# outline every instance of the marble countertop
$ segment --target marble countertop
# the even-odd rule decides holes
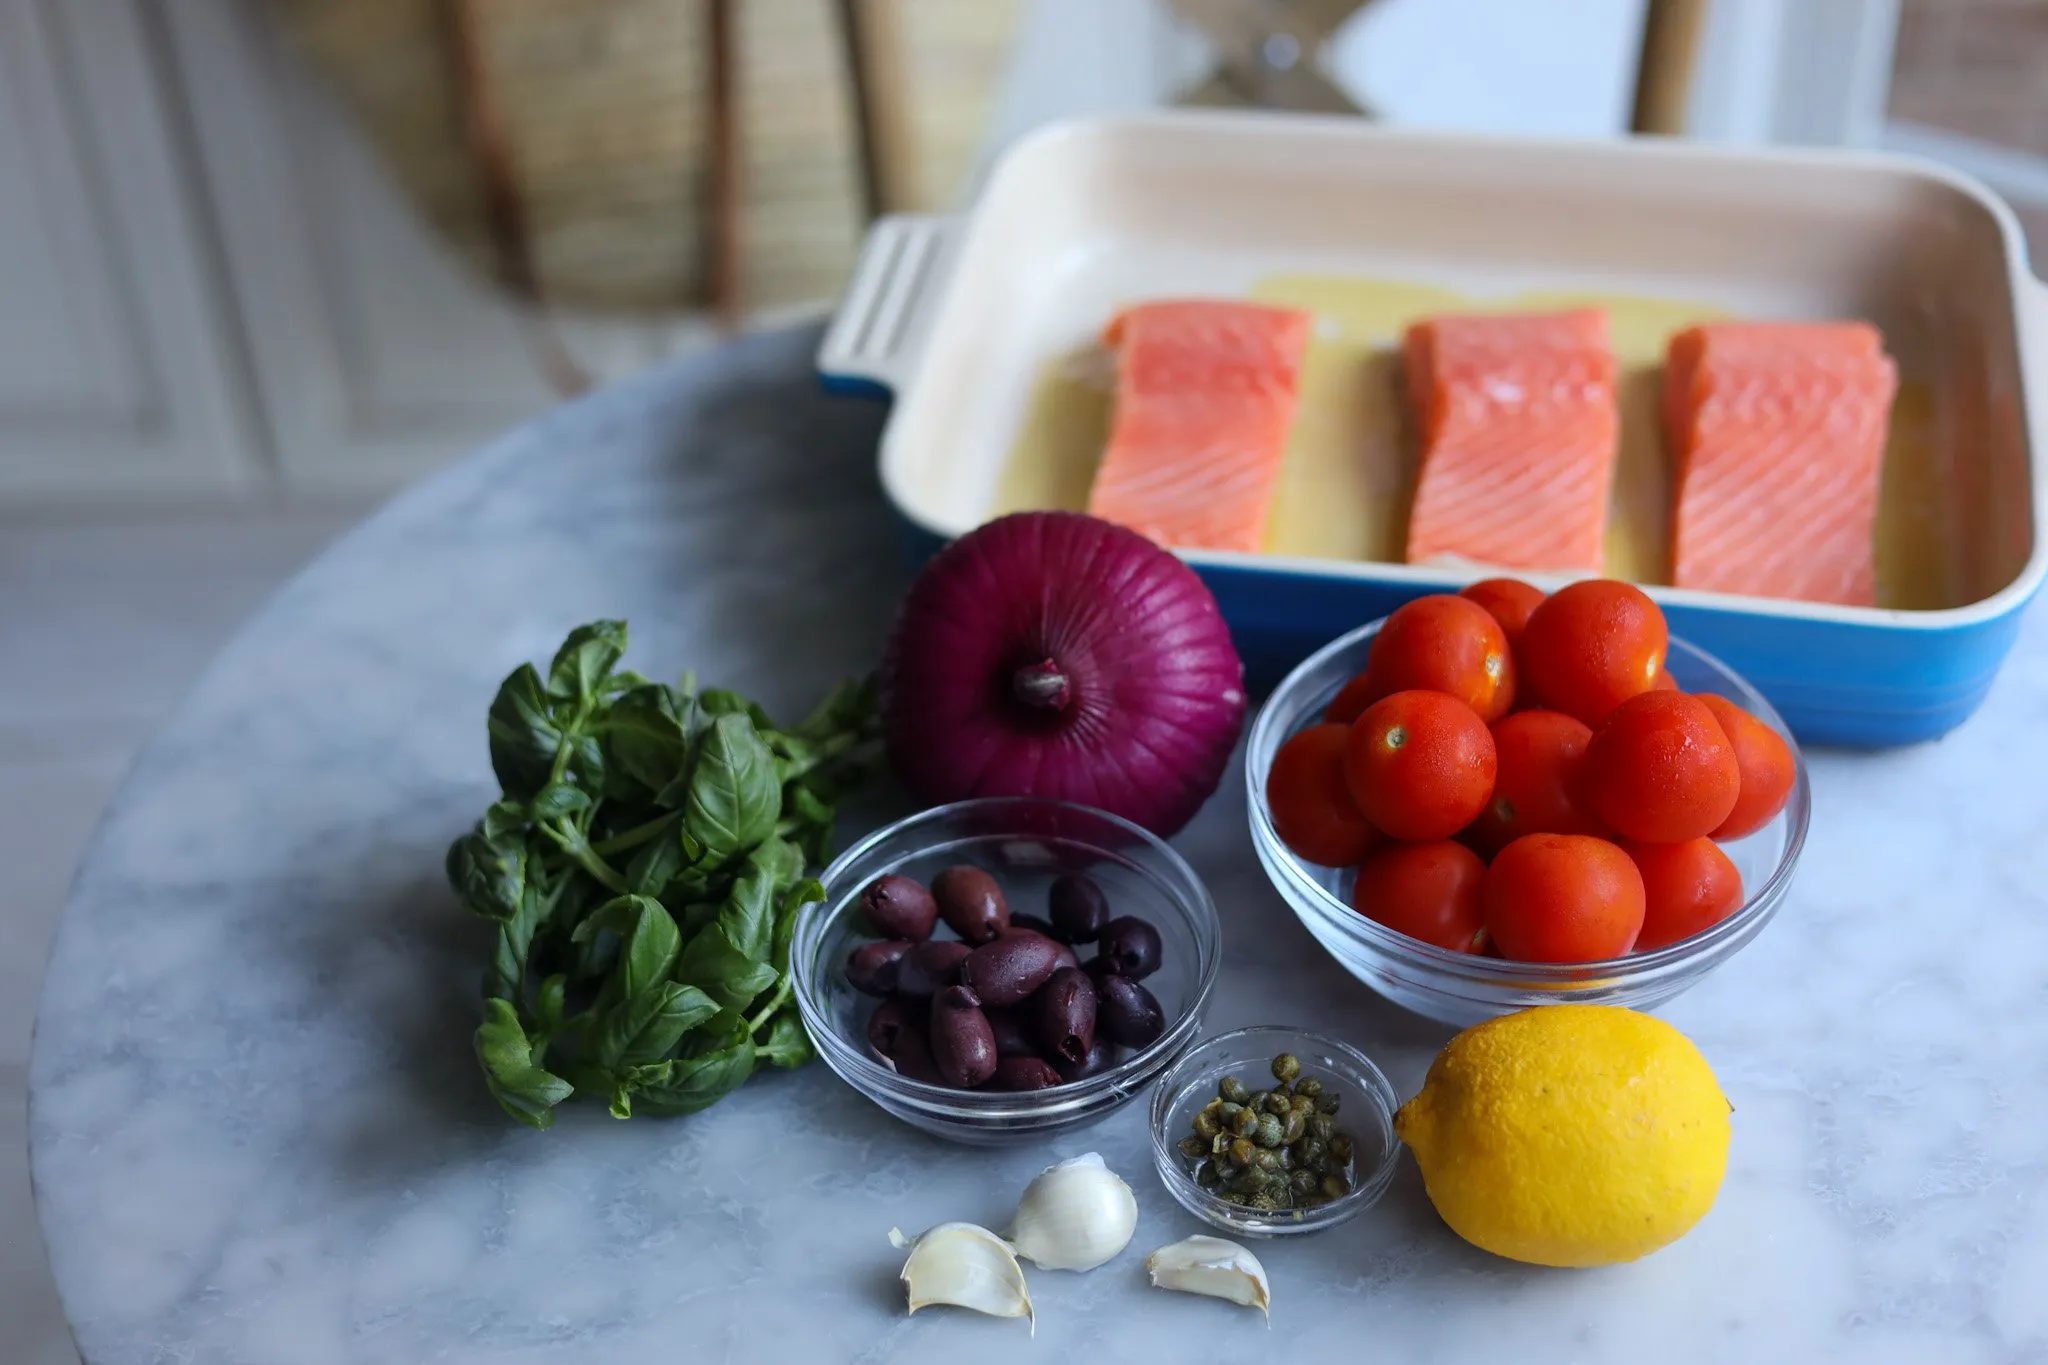
[[[459,911],[441,881],[442,850],[492,796],[482,716],[498,679],[588,617],[629,617],[635,667],[658,676],[690,667],[789,710],[872,660],[905,576],[871,466],[879,409],[818,395],[807,369],[812,333],[765,336],[560,411],[399,500],[291,583],[232,644],[137,766],[82,868],[50,963],[31,1074],[33,1169],[55,1274],[89,1365],[686,1360],[1052,1360],[1084,1344],[1097,1359],[1235,1360],[1273,1347],[1427,1361],[2048,1360],[2048,730],[2048,628],[2036,612],[1982,714],[1942,743],[1883,755],[1815,754],[1813,831],[1790,903],[1754,945],[1664,1012],[1707,1053],[1736,1107],[1731,1167],[1717,1207],[1688,1238],[1638,1264],[1591,1272],[1542,1271],[1488,1258],[1440,1226],[1407,1162],[1380,1206],[1339,1230],[1260,1248],[1273,1282],[1275,1336],[1242,1309],[1142,1288],[1144,1251],[1197,1230],[1151,1175],[1139,1106],[1045,1151],[982,1152],[943,1146],[889,1120],[823,1068],[764,1076],[692,1120],[615,1122],[594,1106],[536,1134],[496,1111],[469,1055],[485,928]],[[1142,1217],[1132,1249],[1096,1273],[1033,1273],[1039,1330],[959,1313],[904,1318],[888,1231],[958,1218],[1001,1223],[1024,1182],[1050,1158],[1095,1149],[1134,1183]],[[1327,960],[1262,879],[1234,775],[1178,844],[1213,888],[1225,918],[1226,964],[1208,1023],[1309,1022],[1366,1047],[1408,1095],[1448,1031],[1388,1007]]]

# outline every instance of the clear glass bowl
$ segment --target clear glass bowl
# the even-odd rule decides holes
[[[1314,937],[1348,971],[1383,996],[1419,1014],[1459,1027],[1537,1004],[1596,1003],[1652,1009],[1682,992],[1746,945],[1776,913],[1786,896],[1810,820],[1810,792],[1804,760],[1783,721],[1756,690],[1713,656],[1674,637],[1666,668],[1686,692],[1722,694],[1783,735],[1795,758],[1796,778],[1786,807],[1763,829],[1723,847],[1742,875],[1748,899],[1734,915],[1690,938],[1652,951],[1594,963],[1561,965],[1520,963],[1439,949],[1389,929],[1351,909],[1352,872],[1310,864],[1288,849],[1273,829],[1265,782],[1278,748],[1292,735],[1318,721],[1337,691],[1363,668],[1381,620],[1342,636],[1298,666],[1275,690],[1256,717],[1247,746],[1246,772],[1250,826],[1255,849],[1274,886]]]
[[[1347,1221],[1376,1202],[1391,1182],[1400,1151],[1392,1127],[1399,1101],[1388,1079],[1364,1053],[1335,1039],[1287,1027],[1256,1025],[1215,1036],[1189,1051],[1159,1083],[1150,1104],[1150,1125],[1156,1172],[1174,1199],[1198,1218],[1234,1234],[1256,1237],[1286,1236],[1317,1231]],[[1337,1117],[1341,1131],[1353,1138],[1352,1190],[1336,1200],[1308,1209],[1260,1212],[1222,1199],[1197,1184],[1176,1145],[1191,1133],[1194,1116],[1216,1096],[1222,1078],[1234,1074],[1255,1090],[1271,1083],[1270,1061],[1279,1053],[1293,1053],[1302,1064],[1301,1076],[1313,1076],[1342,1098]]]
[[[1032,1140],[1097,1121],[1125,1105],[1182,1054],[1194,1039],[1220,964],[1220,930],[1216,908],[1200,879],[1167,844],[1134,824],[1094,808],[1035,798],[993,798],[944,805],[886,827],[849,849],[824,873],[825,899],[801,911],[792,942],[794,989],[808,1034],[830,1069],[885,1110],[930,1134],[966,1144],[995,1145]],[[1169,1021],[1161,1037],[1096,1076],[1050,1089],[1017,1093],[959,1090],[912,1080],[881,1061],[866,1041],[866,1022],[878,1002],[851,989],[842,970],[850,950],[869,939],[861,924],[857,895],[869,882],[885,874],[903,874],[927,883],[941,868],[960,863],[976,864],[998,877],[1013,913],[1045,914],[1047,887],[1061,873],[1084,870],[1103,888],[1114,915],[1133,914],[1151,922],[1162,936],[1162,965],[1144,981]]]

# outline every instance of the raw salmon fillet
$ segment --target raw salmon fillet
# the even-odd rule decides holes
[[[1618,432],[1615,367],[1605,311],[1588,309],[1560,313],[1492,316],[1448,315],[1414,323],[1404,335],[1404,372],[1422,452],[1405,555],[1411,564],[1450,559],[1528,570],[1597,570],[1601,569]]]
[[[1091,490],[1089,512],[1128,527],[1165,546],[1257,552],[1262,544],[1277,477],[1298,406],[1300,373],[1312,319],[1308,312],[1228,301],[1158,301],[1131,307],[1112,320],[1104,339],[1117,352],[1117,381],[1110,437]]]
[[[1669,346],[1662,406],[1677,484],[1672,533],[1674,584],[1681,587],[1850,605],[1876,604],[1875,531],[1883,458],[1897,376],[1876,329],[1862,323],[1733,323],[1698,326],[1675,335]]]

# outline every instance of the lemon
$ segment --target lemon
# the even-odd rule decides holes
[[[1428,1195],[1445,1222],[1465,1240],[1503,1257],[1549,1266],[1586,1267],[1633,1260],[1672,1242],[1689,1230],[1713,1205],[1726,1170],[1731,1108],[1698,1048],[1669,1024],[1632,1010],[1610,1006],[1558,1005],[1531,1008],[1474,1026],[1455,1036],[1433,1062],[1423,1088],[1395,1117],[1395,1131],[1416,1155]]]

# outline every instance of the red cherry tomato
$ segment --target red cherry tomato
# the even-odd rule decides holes
[[[1492,793],[1496,769],[1495,746],[1484,722],[1461,700],[1435,691],[1401,691],[1373,703],[1352,726],[1345,756],[1346,778],[1355,803],[1370,822],[1393,838],[1417,842],[1447,839],[1477,817]]]
[[[1463,837],[1484,855],[1491,855],[1523,835],[1535,833],[1603,834],[1605,828],[1584,810],[1576,794],[1578,770],[1593,732],[1580,721],[1556,711],[1530,710],[1504,717],[1491,727],[1497,753],[1497,771],[1492,799]]]
[[[1480,605],[1500,624],[1511,648],[1517,646],[1529,618],[1546,597],[1542,591],[1520,580],[1505,578],[1493,578],[1473,583],[1462,590],[1459,595]]]
[[[1582,835],[1534,834],[1513,841],[1490,864],[1481,890],[1486,932],[1506,958],[1517,961],[1563,963],[1600,961],[1625,955],[1634,944],[1645,920],[1645,891],[1642,877],[1626,853],[1610,841]]]
[[[1410,937],[1453,951],[1476,952],[1483,929],[1480,890],[1486,869],[1480,858],[1464,845],[1449,841],[1389,845],[1360,867],[1353,892],[1353,907],[1361,914]]]
[[[1627,839],[1658,843],[1676,843],[1710,834],[1730,816],[1740,791],[1741,773],[1734,752],[1710,709],[1685,693],[1655,691],[1641,694],[1622,704],[1594,734],[1581,766],[1579,796],[1595,817]]]
[[[1763,721],[1726,698],[1711,694],[1694,694],[1713,715],[1732,747],[1741,775],[1738,800],[1725,821],[1712,831],[1711,838],[1730,841],[1755,832],[1770,822],[1786,804],[1796,776],[1796,760],[1787,741]]]
[[[1382,838],[1357,810],[1345,780],[1344,757],[1350,727],[1323,723],[1292,736],[1278,751],[1268,775],[1266,791],[1269,812],[1276,832],[1286,845],[1306,861],[1332,867],[1354,867],[1365,860]]]
[[[1562,711],[1596,727],[1622,702],[1653,687],[1668,649],[1668,629],[1660,609],[1641,590],[1628,583],[1602,579],[1571,583],[1546,599],[1530,617],[1518,649],[1525,692],[1546,708]]]
[[[1401,690],[1440,691],[1463,701],[1488,722],[1509,712],[1515,695],[1514,657],[1502,628],[1484,608],[1462,597],[1440,594],[1414,599],[1392,613],[1374,638],[1365,673],[1348,684],[1325,714],[1330,721],[1352,720],[1369,704]]]
[[[1675,691],[1679,690],[1678,685],[1667,668],[1660,668],[1656,678],[1652,685],[1652,690]]]
[[[1637,951],[1649,951],[1692,936],[1723,920],[1743,905],[1744,890],[1739,870],[1712,839],[1700,838],[1673,844],[1625,843],[1623,847],[1640,873],[1645,889],[1645,918],[1634,946]]]

